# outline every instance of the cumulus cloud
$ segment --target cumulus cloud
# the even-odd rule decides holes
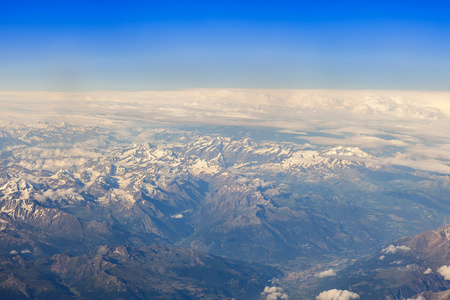
[[[431,268],[427,268],[424,272],[423,274],[427,275],[432,273],[432,269]]]
[[[27,254],[32,252],[28,249],[25,249],[20,252],[23,254]]]
[[[10,251],[10,253],[11,255],[15,255],[19,253],[17,252],[19,251],[14,250]]]
[[[399,251],[409,251],[412,249],[410,248],[402,245],[400,246],[389,245],[389,246],[383,249],[382,250],[381,252],[385,254],[393,254]]]
[[[316,277],[322,278],[325,277],[335,276],[337,275],[335,271],[333,269],[329,269],[324,271],[323,271],[317,274],[316,273]]]
[[[283,289],[279,287],[273,286],[272,287],[266,286],[264,290],[261,294],[261,295],[266,296],[266,299],[269,300],[285,300],[289,299],[289,297],[286,293],[285,294]]]
[[[443,266],[442,266],[437,270],[439,274],[443,276],[445,280],[450,280],[450,266],[445,265]]]
[[[384,260],[385,256],[386,255],[381,255],[379,258],[379,260]]]
[[[360,299],[359,295],[353,292],[347,291],[349,290],[343,290],[334,289],[326,291],[325,291],[319,294],[316,298],[316,300],[341,300]]]
[[[171,217],[176,219],[180,219],[183,218],[183,214],[179,213],[179,214],[172,215]]]

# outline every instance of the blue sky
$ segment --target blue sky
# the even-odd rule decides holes
[[[0,1],[0,90],[86,91],[91,90],[166,90],[192,88],[251,88],[394,89],[450,90],[450,5],[443,1],[244,1],[132,1],[16,1]]]

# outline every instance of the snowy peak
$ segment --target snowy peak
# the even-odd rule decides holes
[[[324,151],[320,154],[327,156],[335,156],[346,157],[344,156],[351,157],[368,158],[372,158],[373,156],[363,151],[357,147],[349,147],[340,146]]]
[[[327,168],[348,167],[352,165],[357,166],[361,165],[365,160],[373,158],[371,154],[367,153],[356,147],[347,147],[341,146],[323,150],[310,145],[306,148],[303,146],[290,143],[260,142],[258,143],[247,138],[239,140],[235,140],[220,138],[203,137],[198,140],[183,146],[180,155],[185,154],[194,157],[198,157],[209,163],[218,158],[221,160],[220,165],[224,167],[242,168],[246,166],[248,167],[257,162],[258,167],[264,166],[265,171],[271,169],[275,171],[294,169],[317,168],[323,167]]]
[[[15,179],[17,180],[12,180],[7,183],[2,187],[1,186],[0,191],[4,194],[9,194],[26,191],[30,192],[34,190],[34,187],[25,180],[23,179]]]

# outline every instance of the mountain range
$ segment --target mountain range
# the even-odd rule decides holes
[[[235,298],[241,299],[260,298],[264,291],[278,291],[280,297],[288,294],[294,299],[306,294],[298,289],[305,287],[311,297],[333,286],[373,297],[411,297],[425,291],[440,292],[450,287],[439,275],[428,276],[430,282],[419,284],[421,268],[435,268],[448,262],[440,257],[440,249],[425,249],[423,253],[438,253],[439,260],[432,265],[430,257],[415,258],[420,248],[420,240],[397,240],[404,236],[411,236],[446,223],[449,207],[447,203],[450,179],[448,175],[381,163],[380,153],[370,153],[356,147],[330,147],[284,141],[266,141],[243,137],[204,134],[200,129],[164,128],[148,128],[144,131],[126,133],[88,125],[50,124],[41,123],[37,126],[3,128],[0,137],[0,227],[2,276],[0,280],[0,295],[6,299],[59,297],[64,298],[121,298],[188,299],[197,297],[214,299]],[[387,268],[392,264],[415,274],[394,285],[389,277],[402,271]],[[350,275],[323,276],[334,281],[325,281],[318,275],[331,267]],[[403,246],[414,250],[372,254],[377,249],[389,249],[391,242],[394,248]],[[367,285],[364,276],[377,278]]]

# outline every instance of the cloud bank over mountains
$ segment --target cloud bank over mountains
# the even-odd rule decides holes
[[[359,147],[373,154],[376,158],[364,158],[378,164],[392,164],[445,173],[450,171],[450,142],[450,92],[337,90],[256,90],[234,89],[195,89],[178,91],[118,92],[55,93],[45,92],[1,92],[0,97],[0,104],[2,108],[0,115],[3,125],[21,122],[57,121],[82,124],[108,124],[115,127],[132,125],[136,123],[178,125],[239,126],[251,126],[255,128],[272,128],[283,134],[290,134],[293,141],[332,146]]]

